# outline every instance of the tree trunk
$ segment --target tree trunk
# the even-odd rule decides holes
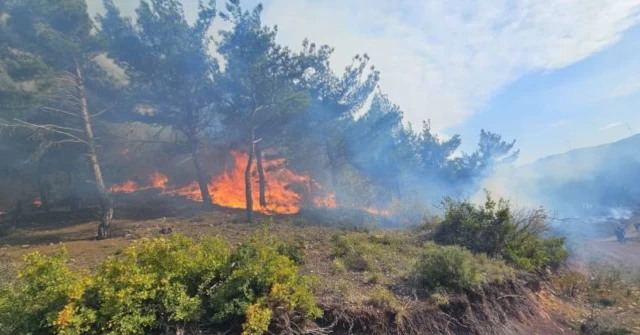
[[[259,186],[260,196],[259,198],[260,206],[264,208],[267,206],[266,197],[266,183],[264,170],[263,165],[263,160],[262,151],[256,146],[255,150],[256,154],[256,159],[257,167],[259,178]]]
[[[253,203],[252,194],[251,171],[253,161],[255,149],[255,136],[254,131],[252,123],[250,129],[247,165],[245,171],[245,185],[246,205],[247,221],[251,224],[253,221]]]
[[[13,211],[12,216],[12,220],[14,223],[18,223],[22,220],[23,214],[23,205],[22,207],[23,202],[22,200],[18,200],[16,203],[15,209]]]
[[[37,175],[37,183],[38,193],[41,203],[41,207],[45,212],[49,212],[50,210],[49,193],[48,186],[46,182],[43,177],[43,165],[41,160],[38,164]]]
[[[335,194],[336,204],[337,206],[340,202],[340,198],[339,193],[340,195],[338,184],[338,180],[337,161],[336,163],[333,151],[328,139],[325,143],[326,147],[327,155],[332,185]]]
[[[67,176],[68,187],[67,204],[71,212],[75,212],[79,210],[81,206],[81,200],[78,194],[75,184],[73,176],[73,171],[74,170],[70,169],[66,172]]]
[[[96,185],[99,194],[101,211],[97,239],[105,239],[110,237],[110,230],[113,217],[113,204],[109,194],[106,189],[99,162],[95,145],[94,137],[88,109],[82,72],[79,65],[76,61],[76,74],[75,78],[78,97],[80,101],[81,113],[88,149],[88,154],[93,172]]]
[[[38,181],[38,190],[39,198],[41,202],[41,209],[42,209],[46,212],[50,212],[50,204],[48,194],[47,184],[46,183],[43,179],[40,173],[39,172]]]
[[[191,152],[197,179],[203,201],[203,206],[206,208],[212,208],[212,198],[209,191],[208,186],[208,182],[206,177],[202,170],[199,158],[198,151],[198,141],[196,140],[194,135],[190,135],[189,138]]]

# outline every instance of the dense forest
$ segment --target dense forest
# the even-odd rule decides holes
[[[216,6],[214,1],[201,2],[196,21],[186,20],[180,0],[142,0],[133,17],[124,16],[111,0],[104,0],[104,14],[91,18],[84,0],[1,0],[0,7],[0,148],[2,171],[0,210],[16,211],[35,200],[43,210],[61,206],[76,209],[93,203],[100,213],[98,238],[108,238],[114,211],[114,193],[146,185],[202,202],[204,206],[216,205],[245,208],[250,222],[254,211],[290,214],[307,207],[367,208],[380,212],[391,210],[394,203],[430,203],[446,195],[463,196],[477,193],[480,180],[492,174],[499,165],[511,163],[519,156],[514,141],[504,141],[499,134],[481,130],[476,152],[460,153],[461,138],[457,135],[444,139],[433,131],[429,120],[418,126],[404,123],[402,110],[377,86],[382,74],[366,54],[354,55],[351,64],[337,73],[330,63],[333,48],[304,40],[294,50],[277,42],[277,27],[266,26],[261,20],[261,5],[246,11],[237,0]],[[225,169],[229,171],[225,191],[215,184]],[[229,29],[216,31],[212,28],[216,20],[225,21]]]

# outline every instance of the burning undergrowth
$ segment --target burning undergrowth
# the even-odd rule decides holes
[[[289,169],[284,158],[264,158],[262,165],[264,173],[262,182],[257,166],[253,166],[251,172],[251,182],[253,190],[259,190],[264,187],[261,192],[251,192],[253,203],[260,205],[254,210],[261,213],[269,215],[290,215],[297,214],[302,211],[308,215],[314,216],[329,215],[328,219],[344,218],[337,221],[343,221],[348,216],[356,216],[354,221],[366,221],[366,217],[392,217],[391,211],[372,207],[356,208],[343,208],[337,204],[335,193],[327,190],[311,177],[299,174]],[[247,153],[236,151],[230,151],[232,161],[227,164],[221,173],[212,177],[207,185],[213,204],[225,208],[242,209],[246,208],[246,198],[247,194],[244,183],[245,175],[245,163],[248,157]],[[199,202],[203,201],[202,194],[198,182],[194,181],[185,185],[173,185],[169,177],[158,171],[154,171],[140,181],[132,180],[126,180],[111,186],[109,190],[120,197],[124,194],[136,193],[154,190],[163,196],[180,197]]]

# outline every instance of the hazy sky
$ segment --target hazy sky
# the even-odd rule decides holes
[[[298,0],[265,0],[264,20],[266,24],[279,26],[279,41],[296,49],[305,37],[319,44],[328,44],[336,48],[332,63],[338,72],[358,53],[368,53],[381,74],[381,88],[404,110],[406,121],[419,125],[423,119],[431,119],[434,128],[443,135],[462,134],[464,151],[473,151],[480,129],[484,128],[517,140],[522,153],[519,163],[529,162],[540,157],[574,148],[610,142],[640,131],[640,93],[640,29],[640,0]],[[137,6],[135,0],[115,0],[125,14]],[[183,0],[187,14],[194,18],[198,0]],[[98,11],[100,0],[89,0],[91,11]],[[240,1],[246,7],[253,7],[258,1]]]

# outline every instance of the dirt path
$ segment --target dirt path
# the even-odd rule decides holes
[[[627,242],[623,244],[618,243],[615,237],[611,237],[602,239],[592,240],[585,244],[580,252],[580,256],[586,260],[594,257],[599,258],[606,258],[621,263],[626,267],[632,269],[640,269],[640,236],[635,232],[631,233],[627,233]]]

